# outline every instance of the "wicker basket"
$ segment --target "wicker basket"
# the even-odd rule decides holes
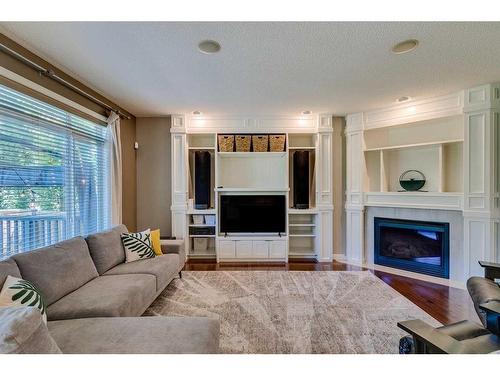
[[[251,136],[249,135],[236,135],[236,151],[239,152],[250,152],[251,140]]]
[[[233,152],[234,148],[234,135],[218,135],[218,139],[219,149],[220,152]]]
[[[281,152],[285,151],[285,135],[270,135],[269,137],[270,147],[270,151],[273,152]]]
[[[267,152],[268,150],[268,135],[254,135],[252,136],[253,150],[255,152]]]

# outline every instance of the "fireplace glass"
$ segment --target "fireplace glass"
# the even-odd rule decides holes
[[[412,271],[441,277],[448,278],[449,274],[449,223],[437,223],[407,220],[401,220],[382,218],[375,218],[375,263],[378,264]]]

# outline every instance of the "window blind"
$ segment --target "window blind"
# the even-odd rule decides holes
[[[85,235],[107,228],[110,222],[108,162],[109,146],[105,127],[67,112],[4,86],[0,85],[0,258],[46,246],[77,235]]]

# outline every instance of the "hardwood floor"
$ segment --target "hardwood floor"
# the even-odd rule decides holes
[[[466,290],[459,289],[379,271],[369,270],[375,275],[443,324],[448,324],[467,319],[479,322],[468,294]],[[214,261],[190,260],[185,266],[183,270],[202,271],[258,270],[312,271],[328,271],[365,270],[365,268],[349,265],[335,261],[328,263],[317,263],[305,260],[294,260],[287,264],[265,263],[230,263],[218,264]]]

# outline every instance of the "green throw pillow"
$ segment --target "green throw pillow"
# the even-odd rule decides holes
[[[5,282],[0,293],[0,307],[23,306],[28,306],[37,307],[40,311],[45,322],[47,322],[46,307],[43,297],[38,289],[29,281],[9,275],[5,281]]]
[[[154,258],[155,254],[152,246],[150,230],[149,229],[142,232],[136,233],[125,233],[121,234],[121,238],[125,251],[126,258],[125,263],[131,262],[144,259]]]

